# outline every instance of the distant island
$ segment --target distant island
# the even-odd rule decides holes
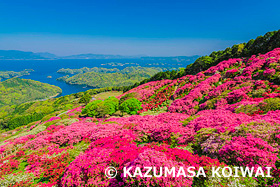
[[[86,54],[81,54],[65,56],[57,56],[57,55],[45,52],[46,53],[40,53],[28,52],[16,50],[0,50],[0,60],[46,60],[67,59],[137,59],[150,60],[154,60],[159,61],[157,60],[166,61],[175,60],[179,62],[184,61],[192,61],[196,60],[199,56],[196,55],[192,56],[184,56],[164,57],[159,57],[139,56],[132,56],[116,55],[96,54],[90,54],[92,53]]]
[[[127,67],[122,70],[115,68],[111,69],[94,67],[95,68],[88,68],[86,67],[78,69],[65,69],[63,68],[57,71],[59,73],[67,74],[66,75],[57,79],[57,80],[65,82],[69,84],[73,84],[91,86],[91,87],[100,88],[114,86],[127,86],[132,85],[135,83],[151,77],[157,73],[168,70],[178,70],[175,68],[170,68],[148,67],[144,67],[137,66],[133,67]],[[69,76],[73,74],[75,76]]]
[[[30,71],[31,72],[35,71],[32,69],[26,69],[24,70],[19,72],[11,71],[0,71],[0,82],[2,78],[3,79],[8,79],[14,77],[20,77],[26,75],[30,75]]]
[[[107,73],[119,72],[118,71],[120,70],[116,68],[110,69],[106,68],[92,67],[94,68],[82,67],[84,68],[77,69],[63,68],[58,70],[57,73],[66,74],[78,74],[90,72]]]

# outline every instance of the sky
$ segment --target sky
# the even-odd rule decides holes
[[[68,55],[85,53],[104,54],[135,55],[164,56],[177,56],[206,55],[214,51],[223,49],[237,43],[245,42],[267,32],[280,29],[279,0],[266,1],[262,0],[240,0],[230,1],[210,0],[206,1],[194,0],[72,0],[0,0],[0,50],[17,50],[37,52],[48,52],[63,56]]]

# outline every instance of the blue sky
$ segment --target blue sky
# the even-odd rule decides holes
[[[280,17],[279,10],[280,2],[275,0],[267,1],[260,0],[256,1],[249,0],[245,1],[202,1],[196,0],[192,1],[166,0],[77,0],[23,0],[0,0],[0,49],[12,49],[39,52],[49,52],[61,55],[84,53],[133,55],[143,54],[152,56],[199,55],[207,54],[214,50],[220,50],[237,43],[244,42],[270,31],[280,29]]]

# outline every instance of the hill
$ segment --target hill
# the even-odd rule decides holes
[[[268,32],[263,36],[259,36],[255,39],[252,39],[246,43],[237,44],[220,51],[214,51],[209,55],[200,57],[196,59],[194,63],[189,64],[184,71],[172,71],[160,72],[156,74],[150,78],[143,81],[127,88],[126,91],[133,88],[145,83],[152,81],[167,79],[173,80],[174,79],[179,78],[185,75],[193,75],[198,73],[218,64],[220,61],[227,60],[231,58],[250,57],[252,55],[257,55],[260,53],[265,53],[274,49],[275,48],[280,47],[280,30],[277,31]]]
[[[30,71],[31,72],[35,71],[32,69],[26,69],[19,72],[11,71],[0,71],[0,82],[2,78],[3,79],[8,79],[14,77],[20,77],[26,75],[30,75]]]
[[[0,60],[44,60],[65,59],[133,59],[155,61],[165,61],[188,62],[192,62],[200,56],[194,55],[196,56],[183,56],[163,57],[151,57],[143,55],[133,56],[114,55],[98,54],[91,54],[93,53],[85,54],[81,54],[65,56],[58,56],[54,54],[46,52],[36,53],[32,52],[28,52],[16,50],[0,50]]]
[[[12,78],[5,81],[1,82],[0,83],[0,109],[1,113],[0,114],[5,113],[6,113],[12,109],[14,105],[18,105],[22,103],[36,100],[45,99],[49,98],[49,97],[57,95],[63,91],[58,87],[37,81],[30,80],[26,79],[14,78]],[[3,115],[0,115],[0,119],[1,117]]]
[[[88,86],[99,88],[113,86],[129,86],[141,81],[152,76],[158,72],[166,70],[166,68],[142,67],[127,67],[122,70],[116,68],[112,69],[102,68],[92,68],[70,69],[61,69],[57,71],[60,73],[68,74],[67,76],[61,77],[57,79],[65,82],[69,84],[87,85]],[[77,74],[70,77],[68,76],[72,74]]]
[[[15,107],[14,115],[2,124],[3,128],[0,138],[1,167],[0,172],[0,183],[21,186],[146,186],[191,186],[195,187],[214,186],[267,186],[274,187],[280,185],[280,116],[280,47],[264,54],[254,55],[250,57],[234,58],[222,61],[217,64],[194,75],[186,75],[173,80],[164,80],[152,81],[132,89],[116,97],[104,98],[100,100],[91,97],[98,93],[111,90],[104,88],[38,102],[21,104]],[[149,174],[154,177],[142,177],[147,171],[148,167],[153,167]],[[124,170],[129,173],[124,177]],[[162,173],[160,167],[166,169]]]
[[[117,59],[130,58],[132,57],[128,57],[119,55],[110,55],[94,54],[77,54],[79,55],[76,55],[64,56],[60,58],[67,59]]]
[[[38,54],[31,52],[27,52],[15,50],[0,50],[0,60],[28,60],[35,59],[33,60],[38,59],[46,59],[46,58],[42,56],[39,54]]]
[[[232,58],[249,57],[253,55],[258,55],[259,53],[263,54],[272,50],[275,48],[280,47],[280,30],[266,33],[264,36],[259,36],[255,39],[252,39],[246,43],[237,44],[225,49],[226,50],[212,52],[209,56],[204,56],[199,58],[192,64],[188,65],[185,71],[185,74],[195,74],[199,72],[207,69],[211,67],[212,66],[217,65],[219,62]]]

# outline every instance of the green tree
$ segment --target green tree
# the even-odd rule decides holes
[[[112,105],[111,103],[102,101],[103,102],[99,102],[97,105],[97,107],[95,111],[96,111],[96,115],[95,116],[99,118],[104,117],[107,115],[112,113]]]
[[[96,100],[92,102],[91,102],[88,104],[86,106],[82,111],[82,114],[85,114],[91,117],[97,116],[98,114],[97,109],[99,105],[98,104],[104,101],[99,100]]]
[[[131,98],[131,99],[126,100],[119,106],[121,107],[119,107],[122,112],[125,112],[129,114],[133,115],[137,114],[138,111],[142,109],[142,105],[141,107],[142,103],[140,101],[135,98]]]
[[[119,100],[115,97],[110,97],[104,100],[104,104],[108,106],[110,109],[109,113],[107,114],[111,114],[110,115],[116,112],[119,108]]]
[[[83,103],[88,104],[90,101],[92,97],[91,96],[89,93],[86,93],[80,98],[79,103]]]
[[[100,100],[96,100],[86,105],[86,106],[82,111],[82,113],[87,115],[91,117],[95,116],[96,117],[103,117],[106,115],[110,115],[114,113],[118,110],[119,106],[119,101],[117,98],[113,97],[110,97],[104,100],[105,101]]]

